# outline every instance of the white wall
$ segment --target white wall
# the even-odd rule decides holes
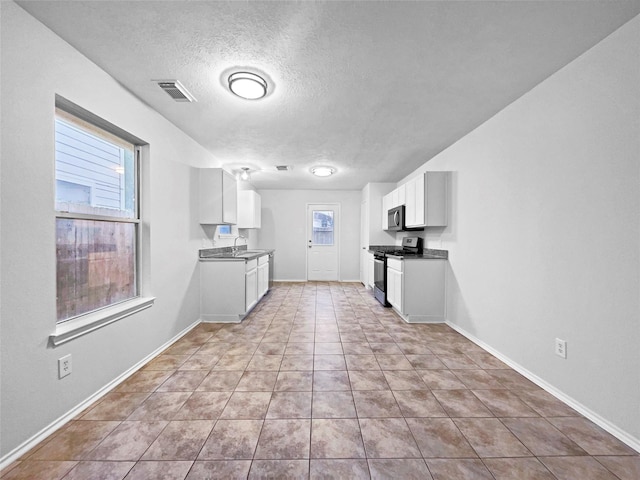
[[[452,192],[451,223],[446,229],[426,233],[428,247],[449,249],[448,317],[451,322],[481,340],[591,411],[636,445],[640,445],[640,148],[640,16],[630,22],[418,170],[452,170]],[[568,341],[566,361],[554,355],[554,338]]]
[[[76,406],[199,319],[199,288],[197,254],[202,239],[197,219],[198,178],[194,166],[213,166],[214,160],[206,151],[158,114],[136,99],[109,76],[12,2],[0,2],[2,55],[1,108],[2,112],[1,163],[1,374],[0,422],[2,427],[1,458]],[[150,230],[150,293],[157,297],[155,306],[56,348],[47,347],[48,338],[56,327],[56,299],[54,188],[54,98],[56,93],[150,143],[149,189],[144,196],[148,213],[145,224]],[[73,355],[73,374],[61,380],[57,379],[57,359],[69,353]]]
[[[360,205],[361,191],[284,190],[259,190],[262,201],[262,227],[258,232],[258,248],[275,248],[275,259],[274,278],[278,281],[297,281],[306,280],[306,256],[308,240],[306,230],[306,205],[312,203],[339,203],[341,207],[340,232],[340,281],[358,281],[359,277]]]

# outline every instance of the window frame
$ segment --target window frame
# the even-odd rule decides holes
[[[148,256],[149,248],[149,238],[145,234],[149,229],[143,226],[144,203],[143,198],[143,184],[148,184],[148,180],[145,181],[143,163],[148,162],[148,147],[147,143],[56,94],[54,119],[58,117],[58,111],[62,112],[62,117],[69,115],[79,120],[81,125],[86,124],[88,129],[98,129],[134,146],[134,203],[133,218],[73,212],[57,210],[57,200],[54,198],[54,213],[55,221],[59,218],[104,221],[134,224],[136,253],[134,265],[136,296],[59,321],[56,314],[56,331],[50,335],[50,344],[55,347],[152,306],[155,298],[147,293],[149,262]],[[58,178],[54,175],[54,181]]]

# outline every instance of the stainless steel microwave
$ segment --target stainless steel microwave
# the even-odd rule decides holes
[[[421,227],[406,227],[405,220],[405,207],[406,206],[402,205],[388,210],[388,231],[412,231],[425,230]]]

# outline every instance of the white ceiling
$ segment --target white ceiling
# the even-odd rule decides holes
[[[133,93],[209,150],[219,165],[231,171],[243,166],[261,170],[252,174],[252,184],[259,189],[287,188],[360,189],[369,181],[398,181],[611,33],[640,12],[640,0],[544,1],[299,2],[213,1],[46,1],[18,1],[25,9],[111,75]],[[269,80],[270,94],[260,101],[246,101],[230,94],[226,85],[228,74],[239,68],[262,73]],[[179,79],[196,98],[198,103],[175,103],[151,79]],[[308,170],[319,163],[334,166],[339,171],[333,177],[317,179]],[[276,172],[275,165],[293,165],[291,172]]]

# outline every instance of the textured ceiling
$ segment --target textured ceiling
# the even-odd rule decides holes
[[[17,3],[211,152],[218,165],[231,171],[243,166],[259,170],[251,175],[255,188],[361,189],[368,181],[398,181],[639,13],[640,1],[502,1],[345,2],[77,1],[21,1]],[[228,74],[238,68],[264,73],[269,82],[270,94],[260,101],[248,101],[232,96],[225,85]],[[197,99],[197,103],[175,103],[151,79],[179,79]],[[333,177],[317,179],[308,170],[319,163],[334,166],[339,171]],[[291,172],[276,172],[275,165],[293,165]]]

